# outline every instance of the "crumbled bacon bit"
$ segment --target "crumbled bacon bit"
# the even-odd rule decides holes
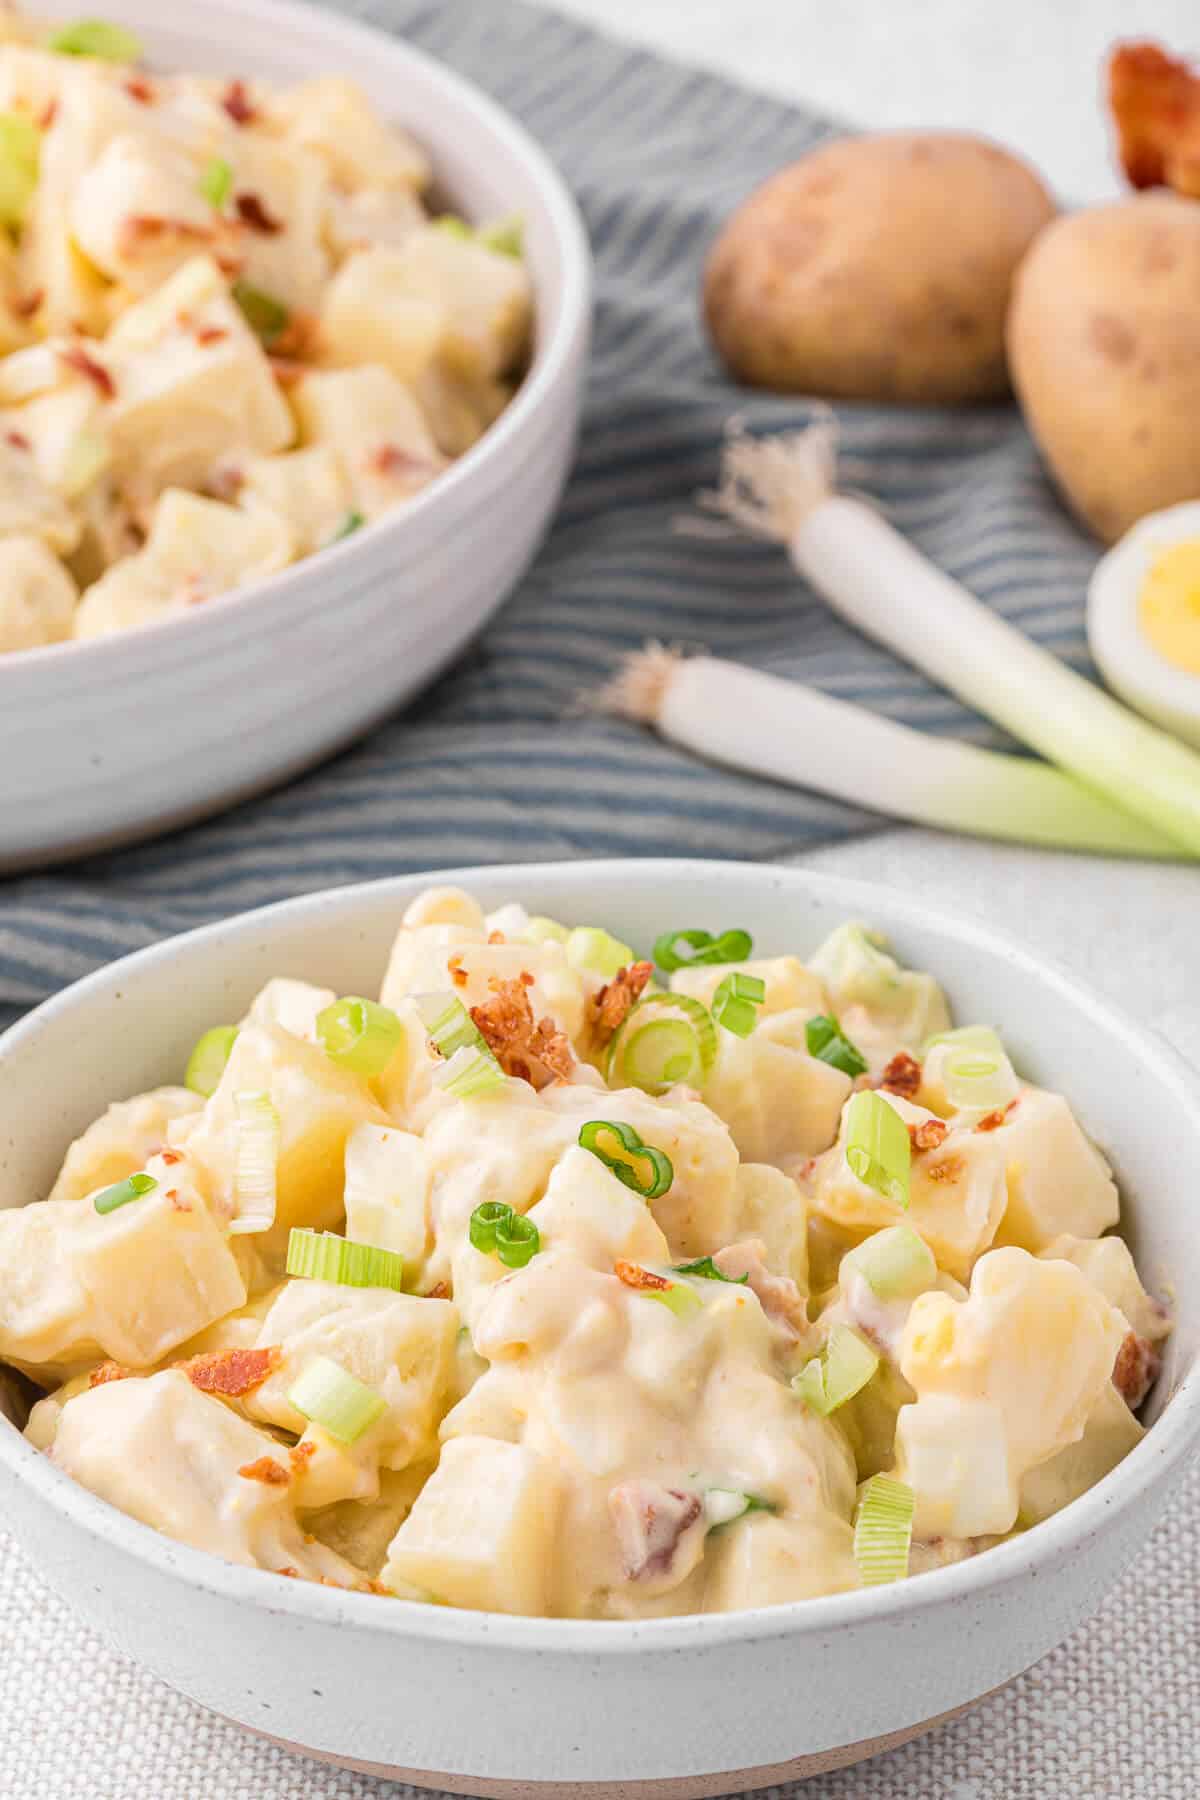
[[[945,1121],[938,1119],[928,1119],[915,1124],[909,1123],[908,1130],[912,1150],[917,1153],[939,1148],[945,1140],[949,1129]]]
[[[389,1590],[375,1578],[367,1578],[361,1586],[361,1590],[382,1597],[390,1597]]]
[[[209,241],[213,233],[209,228],[189,221],[152,214],[128,214],[121,220],[117,233],[117,249],[122,256],[133,257],[147,244],[171,236],[191,241]]]
[[[12,448],[26,452],[32,449],[30,440],[21,432],[14,430],[5,431],[5,440]]]
[[[228,339],[229,333],[226,328],[215,326],[205,326],[196,330],[195,335],[196,342],[203,347]]]
[[[234,207],[239,218],[247,227],[264,235],[279,235],[284,229],[283,222],[270,213],[261,197],[254,192],[244,191],[234,195]]]
[[[278,1364],[281,1353],[277,1346],[258,1349],[239,1348],[197,1356],[180,1365],[193,1384],[202,1391],[228,1397],[243,1397],[263,1384]]]
[[[286,326],[272,339],[272,351],[285,358],[300,359],[313,356],[318,346],[319,336],[319,321],[314,314],[295,308],[289,314]]]
[[[991,1111],[978,1120],[974,1129],[983,1132],[991,1132],[1003,1126],[1018,1103],[1018,1099],[1014,1098],[1005,1107]]]
[[[617,1259],[614,1263],[614,1272],[623,1285],[638,1291],[669,1291],[676,1284],[665,1277],[622,1259]]]
[[[620,969],[614,978],[599,990],[592,1000],[594,1032],[603,1042],[610,1038],[619,1028],[642,993],[653,973],[653,962],[638,961]]]
[[[219,269],[227,277],[231,279],[238,277],[244,268],[245,259],[231,252],[215,249],[213,255]]]
[[[54,123],[58,112],[58,99],[53,97],[48,100],[36,121],[38,129],[43,132],[48,131]]]
[[[213,471],[207,483],[208,490],[214,497],[228,501],[235,501],[245,482],[245,473],[236,465],[225,465]]]
[[[428,459],[420,457],[394,444],[383,444],[369,454],[366,460],[368,470],[381,475],[396,478],[418,478],[432,475],[435,471]]]
[[[1112,1380],[1131,1410],[1135,1411],[1140,1407],[1161,1369],[1161,1358],[1151,1342],[1130,1330],[1122,1342],[1115,1361]]]
[[[607,1501],[620,1548],[627,1580],[666,1579],[671,1585],[683,1580],[701,1557],[705,1533],[700,1496],[686,1491],[666,1488],[650,1481],[632,1480],[612,1488]]]
[[[45,297],[45,289],[39,287],[22,296],[14,295],[9,302],[10,311],[19,319],[27,319],[33,316],[41,306]]]
[[[517,978],[523,986],[530,988],[535,985],[535,978],[531,972],[527,971],[521,971]]]
[[[441,1280],[436,1283],[428,1290],[425,1297],[440,1299],[449,1299],[451,1290],[448,1282]]]
[[[462,966],[462,953],[456,953],[447,959],[447,967],[451,980],[455,986],[464,987],[468,984],[469,977],[468,973]]]
[[[308,371],[303,363],[288,358],[269,355],[268,360],[274,377],[281,387],[288,388],[296,385]]]
[[[497,930],[493,930],[489,935],[487,941],[489,945],[501,945],[505,944],[507,940],[503,931]]]
[[[145,77],[138,75],[133,75],[125,79],[123,85],[126,93],[139,104],[152,105],[156,99],[156,92],[152,85]]]
[[[104,399],[113,399],[116,393],[116,385],[109,371],[91,357],[82,345],[71,345],[58,351],[59,359],[67,366],[93,383]]]
[[[287,1486],[290,1481],[290,1473],[270,1455],[264,1455],[254,1461],[239,1467],[237,1473],[243,1478],[260,1482],[270,1486]]]
[[[505,980],[494,976],[489,979],[490,1000],[471,1008],[471,1017],[506,1074],[526,1080],[539,1090],[555,1079],[566,1079],[574,1065],[574,1056],[566,1036],[548,1016],[535,1023],[523,972],[521,979]]]
[[[240,79],[232,79],[222,95],[221,103],[224,109],[234,122],[240,126],[252,122],[257,116],[257,110],[250,100],[245,83]]]
[[[165,1148],[158,1152],[161,1161],[168,1166],[173,1166],[182,1161],[182,1154],[169,1148]]]
[[[176,1188],[166,1190],[165,1197],[170,1203],[175,1211],[183,1213],[189,1213],[193,1210],[190,1202],[181,1198]]]
[[[93,1369],[89,1376],[89,1389],[112,1382],[130,1378],[133,1372],[113,1360],[106,1360]]]
[[[291,1565],[287,1565],[280,1568],[275,1571],[278,1575],[295,1579],[300,1579],[300,1573],[298,1569]]]
[[[289,1449],[289,1459],[293,1472],[298,1474],[303,1472],[316,1453],[317,1445],[313,1440],[308,1440],[297,1443]]]
[[[936,1182],[947,1182],[959,1179],[963,1173],[965,1165],[962,1155],[953,1155],[943,1159],[939,1162],[927,1165],[924,1172],[929,1180]]]
[[[1152,42],[1118,44],[1109,63],[1109,101],[1117,131],[1119,156],[1129,182],[1137,189],[1165,185],[1190,196],[1200,195],[1200,76],[1183,59],[1176,59]]]
[[[892,1057],[883,1072],[879,1084],[881,1088],[906,1098],[914,1098],[921,1086],[922,1074],[921,1065],[908,1052],[901,1051]]]

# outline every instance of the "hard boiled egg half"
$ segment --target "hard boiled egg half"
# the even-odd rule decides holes
[[[1199,501],[1180,504],[1140,519],[1098,563],[1089,586],[1087,624],[1090,650],[1106,682],[1130,707],[1185,740],[1200,747],[1200,505]]]

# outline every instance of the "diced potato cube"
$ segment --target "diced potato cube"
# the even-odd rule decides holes
[[[247,511],[174,487],[162,494],[155,509],[153,525],[144,549],[114,566],[86,592],[75,617],[75,635],[82,638],[102,635],[175,613],[282,569],[292,560],[296,545],[286,520],[262,507]]]
[[[426,1146],[420,1137],[392,1126],[361,1124],[347,1139],[345,1161],[346,1236],[354,1240],[396,1252],[405,1259],[406,1274],[420,1268],[430,1246],[432,1231],[429,1210],[432,1171]]]
[[[234,1182],[238,1133],[236,1095],[243,1091],[266,1091],[280,1119],[276,1220],[272,1229],[256,1236],[256,1244],[269,1256],[283,1256],[292,1225],[331,1230],[343,1222],[344,1148],[349,1134],[364,1121],[387,1124],[364,1079],[336,1066],[322,1049],[274,1026],[251,1022],[240,1031],[219,1084],[187,1140],[188,1153],[208,1175],[219,1208],[229,1217],[236,1209]]]
[[[326,75],[307,80],[270,100],[266,124],[286,136],[288,147],[300,145],[321,158],[338,186],[351,191],[365,186],[422,189],[431,176],[427,157],[417,143],[390,121],[385,124],[362,87],[344,76]]]
[[[1040,1523],[1096,1485],[1134,1448],[1146,1432],[1112,1382],[1103,1391],[1079,1441],[1028,1472],[1020,1483],[1019,1518],[1023,1524]]]
[[[17,535],[0,539],[0,652],[28,649],[59,642],[71,635],[78,595],[73,579],[39,537]]]
[[[734,1238],[755,1240],[762,1242],[767,1269],[793,1280],[804,1297],[809,1291],[808,1244],[808,1206],[803,1192],[791,1177],[771,1165],[743,1162],[737,1168],[736,1179],[738,1218]]]
[[[669,984],[672,991],[685,993],[711,1007],[718,985],[731,973],[743,973],[763,980],[766,998],[757,1008],[759,1022],[777,1014],[801,1011],[808,1017],[827,1011],[828,1004],[821,981],[794,955],[772,958],[758,958],[741,962],[681,969],[671,973]]]
[[[789,1602],[858,1588],[859,1578],[853,1555],[853,1532],[849,1523],[830,1512],[819,1511],[803,1517],[773,1517],[761,1515],[739,1522],[736,1527],[718,1533],[705,1552],[707,1576],[703,1604],[706,1611],[721,1612]]]
[[[146,1167],[149,1157],[166,1145],[168,1122],[198,1112],[204,1104],[201,1096],[186,1088],[164,1087],[110,1105],[71,1145],[49,1196],[50,1200],[79,1199]]]
[[[443,306],[437,301],[411,293],[400,251],[378,246],[351,254],[326,290],[321,314],[322,342],[332,365],[353,367],[369,361],[386,367],[405,382],[411,382],[436,356],[447,324]]]
[[[20,533],[24,539],[41,539],[49,549],[62,553],[71,550],[79,540],[80,527],[62,497],[46,484],[39,473],[30,447],[26,449],[23,434],[17,433],[18,445],[0,434],[0,541]]]
[[[269,980],[256,996],[249,1010],[248,1019],[256,1023],[277,1026],[295,1036],[317,1043],[316,1020],[321,1012],[337,1000],[334,990],[286,977],[277,977]]]
[[[304,444],[323,444],[337,452],[349,481],[355,509],[372,519],[422,489],[445,465],[414,397],[393,373],[375,363],[351,369],[310,372],[302,377],[291,392]]]
[[[70,226],[73,238],[95,267],[111,280],[122,283],[133,296],[151,291],[216,237],[218,217],[201,193],[196,160],[158,134],[145,132],[116,135],[82,174],[71,199]]]
[[[468,1009],[491,1000],[496,981],[522,981],[527,990],[535,1021],[549,1015],[572,1042],[580,1037],[585,1024],[585,983],[580,973],[568,962],[561,943],[489,942],[483,928],[448,922],[403,927],[395,938],[382,989],[382,1003],[396,1009],[408,995],[452,990]],[[448,963],[454,957],[456,974],[452,977]],[[522,980],[526,975],[533,977],[531,984]]]
[[[293,534],[297,555],[306,555],[331,543],[353,517],[352,494],[338,452],[328,445],[316,445],[275,456],[234,458],[225,466],[236,480],[236,503],[249,509],[264,505],[272,515],[285,519]]]
[[[396,249],[369,253],[387,260],[387,295],[423,300],[442,310],[445,325],[438,351],[447,369],[473,379],[497,377],[507,372],[519,358],[528,340],[532,317],[532,288],[527,269],[519,259],[489,250],[473,239],[459,237],[431,225],[414,232]]]
[[[1083,1132],[1063,1096],[1026,1086],[1002,1125],[990,1134],[1001,1145],[1007,1166],[1008,1202],[997,1236],[999,1242],[1014,1244],[1036,1253],[1061,1234],[1094,1239],[1119,1221],[1119,1196],[1106,1161]]]
[[[359,1572],[323,1544],[308,1539],[296,1522],[287,1471],[288,1455],[275,1438],[251,1425],[219,1400],[196,1389],[181,1370],[171,1370],[148,1377],[107,1382],[71,1400],[64,1408],[55,1440],[56,1464],[100,1497],[167,1536],[237,1563],[327,1580],[346,1587],[358,1585]],[[281,1478],[264,1480],[262,1470],[272,1463]]]
[[[417,196],[403,187],[363,188],[353,193],[331,192],[328,198],[325,221],[325,239],[335,258],[340,260],[355,251],[381,245],[395,247],[427,222],[425,211]]]
[[[549,1463],[525,1447],[484,1438],[456,1437],[444,1446],[440,1461],[391,1545],[381,1579],[386,1587],[406,1583],[452,1605],[498,1612],[543,1615],[549,1608],[561,1490],[559,1478]]]
[[[579,1260],[608,1273],[617,1259],[646,1264],[669,1262],[669,1245],[644,1199],[622,1184],[594,1155],[576,1144],[567,1150],[554,1167],[543,1196],[526,1215],[538,1228],[545,1248],[567,1247]]]
[[[803,1009],[775,1013],[762,1019],[747,1038],[720,1030],[718,1058],[703,1088],[704,1101],[726,1123],[742,1157],[753,1162],[783,1164],[820,1153],[837,1133],[841,1111],[854,1085],[845,1073],[808,1054],[805,1030],[809,1013]]]
[[[330,275],[330,261],[323,242],[328,179],[325,163],[294,140],[283,146],[257,133],[238,133],[234,163],[234,205],[245,226],[237,242],[242,278],[251,286],[277,300],[290,310],[315,311]]]
[[[1132,1329],[1141,1337],[1153,1342],[1167,1336],[1171,1329],[1171,1318],[1166,1308],[1146,1292],[1143,1286],[1128,1245],[1119,1237],[1084,1239],[1065,1234],[1054,1239],[1038,1254],[1045,1260],[1064,1260],[1074,1264],[1100,1293],[1121,1311]]]

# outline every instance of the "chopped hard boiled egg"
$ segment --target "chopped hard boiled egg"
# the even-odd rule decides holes
[[[1180,504],[1141,519],[1101,559],[1092,575],[1088,595],[1087,626],[1090,649],[1107,683],[1130,707],[1187,741],[1200,746],[1200,501]]]

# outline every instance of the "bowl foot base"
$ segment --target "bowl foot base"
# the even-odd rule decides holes
[[[998,1688],[932,1718],[883,1735],[783,1762],[710,1774],[615,1782],[597,1781],[533,1781],[465,1776],[359,1760],[317,1750],[249,1727],[242,1727],[283,1748],[331,1765],[380,1778],[459,1795],[482,1796],[487,1800],[572,1800],[702,1800],[780,1785],[826,1773],[881,1755],[955,1719],[1003,1689]]]

